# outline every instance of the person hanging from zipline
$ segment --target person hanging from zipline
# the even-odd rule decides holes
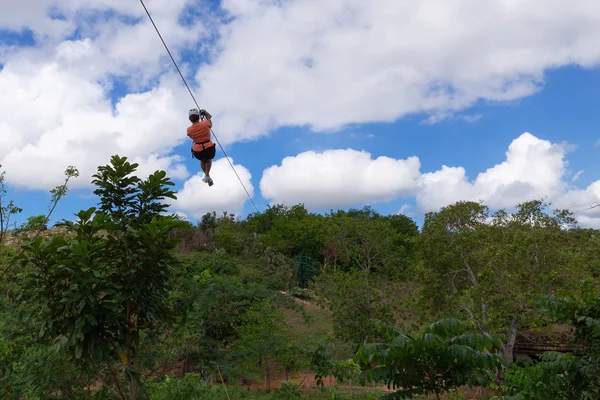
[[[210,175],[210,171],[212,164],[212,160],[215,156],[216,152],[216,146],[211,140],[212,116],[205,110],[199,110],[194,108],[189,111],[189,119],[192,125],[187,128],[187,136],[193,140],[192,151],[193,156],[200,161],[201,167],[205,175],[202,181],[211,186],[213,185],[213,181]]]

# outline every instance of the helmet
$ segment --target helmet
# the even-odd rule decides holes
[[[190,109],[189,112],[189,116],[195,115],[199,115],[199,113],[198,109],[193,108],[195,109]]]

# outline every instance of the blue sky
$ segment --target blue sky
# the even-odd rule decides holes
[[[456,3],[454,13],[427,0],[419,7],[402,3],[397,10],[350,0],[334,1],[322,10],[306,0],[254,4],[235,0],[208,3],[179,0],[168,6],[155,1],[146,2],[203,106],[213,114],[215,131],[262,211],[269,203],[304,203],[314,212],[368,205],[383,213],[405,212],[420,223],[423,214],[459,200],[482,200],[494,207],[512,207],[518,202],[543,197],[563,208],[578,210],[600,201],[598,160],[600,74],[595,35],[600,14],[590,12],[584,2],[553,2],[541,16],[530,13],[541,1],[526,1],[502,17],[496,12],[507,4],[497,0],[485,11],[472,2]],[[68,197],[60,202],[52,221],[71,217],[77,210],[97,204],[88,179],[99,163],[106,163],[115,152],[139,161],[145,172],[164,167],[176,182],[180,200],[172,208],[194,220],[207,211],[232,211],[243,217],[254,210],[219,149],[212,174],[215,184],[211,189],[200,181],[198,162],[191,158],[185,131],[187,112],[193,105],[140,6],[91,1],[85,9],[68,0],[32,16],[15,6],[11,20],[0,20],[0,108],[0,162],[6,171],[9,197],[25,210],[18,220],[46,212],[49,201],[48,189],[60,183],[65,165],[74,164],[83,172]],[[597,209],[577,214],[582,225],[600,226]],[[40,119],[29,120],[30,110],[40,110]],[[394,17],[407,14],[405,25]],[[411,24],[420,17],[423,24]]]

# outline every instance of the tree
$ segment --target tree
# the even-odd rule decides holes
[[[172,253],[176,243],[169,233],[182,224],[174,215],[163,215],[169,205],[164,202],[165,198],[176,199],[169,187],[173,185],[164,171],[158,171],[143,180],[133,175],[139,165],[129,163],[125,157],[113,156],[109,165],[99,167],[93,181],[97,188],[94,192],[100,197],[99,207],[80,211],[75,222],[64,221],[60,224],[74,237],[69,239],[57,235],[49,240],[38,238],[25,243],[20,261],[34,266],[35,270],[29,277],[28,292],[35,307],[35,316],[40,322],[39,335],[42,340],[52,344],[54,349],[65,349],[73,359],[89,363],[95,370],[100,361],[105,361],[121,399],[125,396],[111,362],[113,357],[118,355],[125,367],[126,377],[129,381],[129,397],[135,398],[139,377],[137,368],[141,333],[155,328],[169,317],[166,301],[169,278],[176,261]]]
[[[5,172],[0,170],[0,246],[4,244],[4,240],[7,232],[11,225],[11,220],[14,216],[22,211],[22,209],[16,206],[13,201],[7,201],[6,196],[7,192],[5,184]],[[3,167],[0,165],[0,169]]]
[[[264,373],[264,383],[266,392],[270,391],[271,361],[285,360],[289,365],[288,334],[286,327],[282,323],[283,317],[277,309],[272,299],[265,299],[250,307],[243,317],[244,323],[236,329],[238,337],[231,345],[232,358],[237,361],[237,368],[239,372],[246,373],[262,369]]]
[[[34,231],[34,232],[39,230],[43,231],[48,229],[47,224],[47,220],[45,215],[38,215],[36,216],[32,216],[28,218],[26,223],[21,226],[21,230],[28,232]]]
[[[543,313],[551,317],[552,321],[567,323],[575,328],[575,338],[578,345],[572,354],[563,354],[555,352],[547,352],[542,355],[540,362],[527,364],[523,366],[513,366],[504,375],[504,381],[501,386],[505,394],[520,398],[539,400],[550,398],[571,399],[575,400],[584,399],[596,399],[600,390],[600,292],[593,287],[594,280],[586,280],[583,284],[580,296],[570,291],[562,291],[556,295],[542,297],[536,301],[536,308]]]
[[[432,309],[444,309],[451,312],[464,311],[474,319],[482,332],[496,334],[502,341],[503,355],[507,361],[512,362],[515,342],[520,327],[534,325],[540,318],[532,313],[528,301],[538,295],[551,294],[552,290],[570,287],[586,275],[586,269],[582,263],[575,238],[565,226],[572,226],[575,222],[567,211],[546,212],[547,205],[538,200],[517,205],[516,213],[509,214],[502,209],[493,213],[484,204],[469,202],[460,202],[426,215],[420,242],[420,247],[423,260],[421,278],[425,288],[424,296]]]
[[[304,255],[320,260],[322,249],[324,245],[326,232],[323,216],[309,213],[303,205],[288,207],[277,205],[268,209],[262,214],[253,214],[247,218],[247,225],[250,231],[262,234],[262,239],[265,246],[273,248],[289,257]]]
[[[405,267],[406,250],[404,246],[403,235],[394,228],[391,220],[376,213],[369,208],[361,210],[351,210],[347,212],[338,212],[328,216],[327,225],[327,240],[324,245],[322,253],[324,257],[325,265],[333,265],[333,270],[337,269],[338,264],[347,270],[358,268],[364,271],[391,270],[401,267]]]
[[[369,274],[362,271],[344,272],[338,272],[318,277],[316,281],[316,291],[327,301],[324,302],[333,314],[333,328],[336,337],[351,344],[356,348],[363,343],[380,339],[377,331],[371,321],[380,320],[390,324],[394,322],[394,317],[391,306],[379,290]]]
[[[420,335],[414,338],[397,331],[389,325],[378,324],[388,340],[384,343],[375,343],[362,345],[356,356],[363,372],[361,376],[361,384],[368,382],[383,382],[395,392],[387,398],[393,399],[412,398],[414,394],[433,395],[439,400],[441,395],[451,389],[465,385],[476,386],[486,385],[496,374],[501,364],[501,358],[490,352],[494,347],[500,345],[496,339],[486,334],[472,333],[469,325],[457,319],[448,319],[433,323]]]

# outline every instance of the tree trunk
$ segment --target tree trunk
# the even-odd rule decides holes
[[[135,400],[136,398],[136,389],[134,380],[132,379],[130,382],[129,386],[130,392],[130,400]]]
[[[111,364],[110,361],[106,355],[105,354],[104,359],[107,365],[111,376],[116,386],[120,396],[122,400],[126,399],[121,388],[117,378],[115,374]]]
[[[265,392],[268,393],[270,392],[270,371],[268,361],[267,359],[265,362],[266,367],[265,374]]]
[[[512,363],[514,360],[514,348],[516,340],[518,329],[517,324],[518,326],[518,315],[515,311],[511,324],[508,338],[506,343],[502,343],[502,351],[504,359],[509,363]]]
[[[189,350],[189,344],[186,344],[185,352],[185,356],[184,361],[182,366],[182,370],[181,372],[182,376],[185,376],[188,368]]]

